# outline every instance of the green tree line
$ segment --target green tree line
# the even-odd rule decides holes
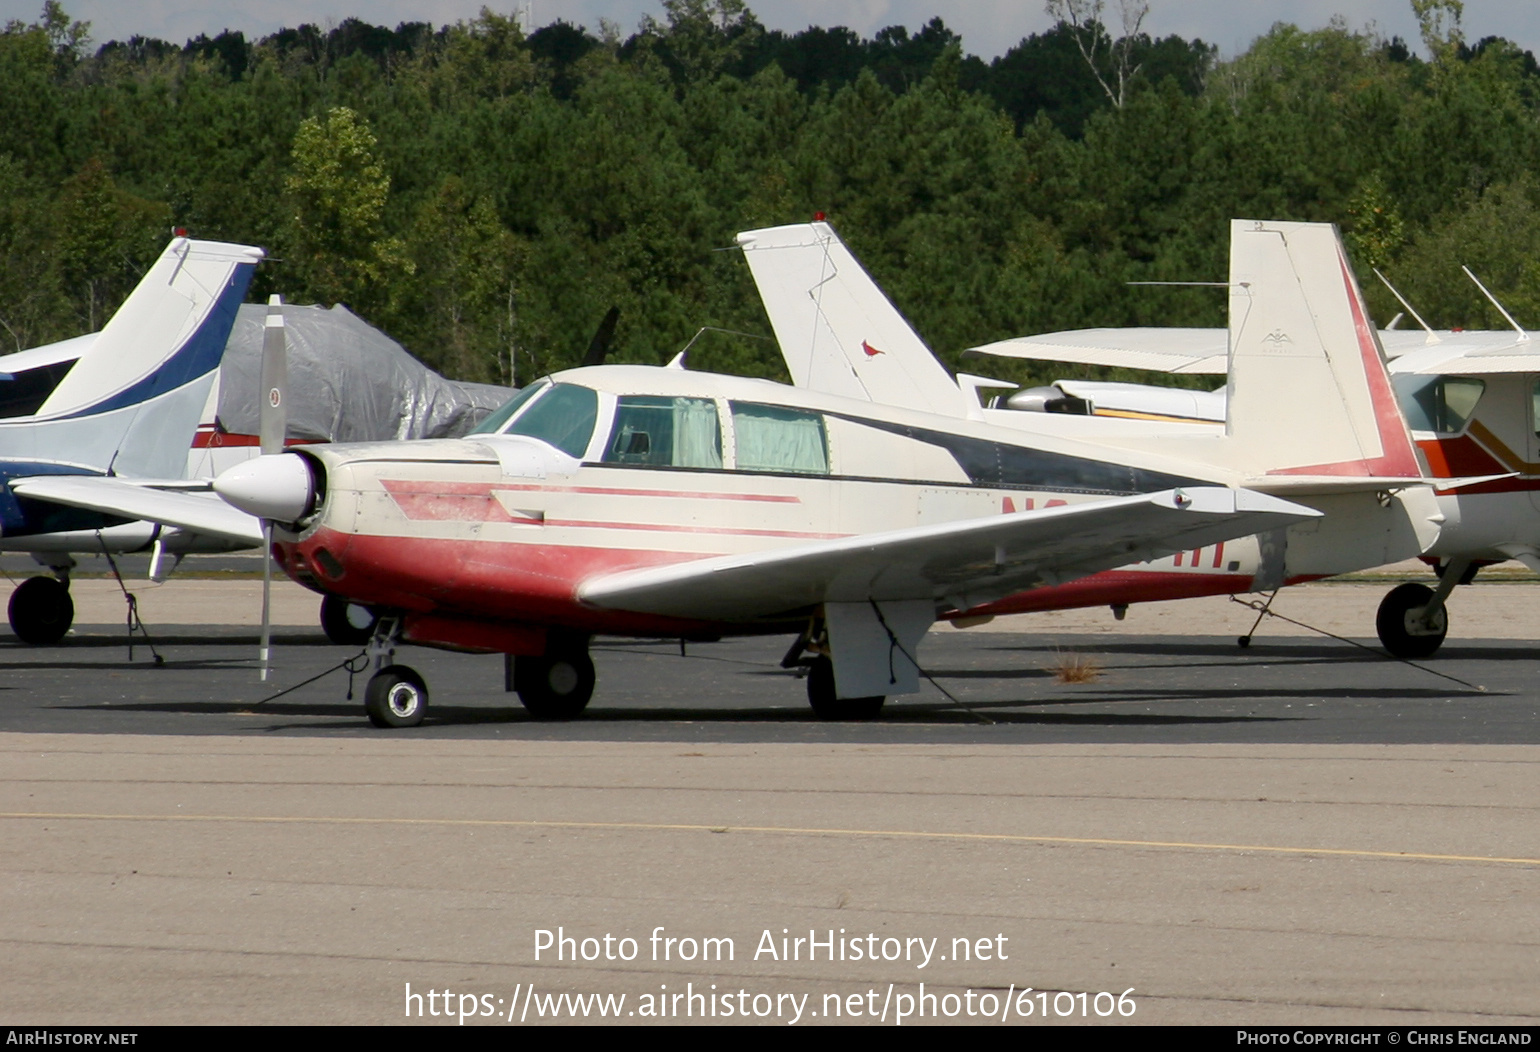
[[[770,32],[740,0],[668,0],[631,35],[558,23],[529,32],[495,11],[451,26],[304,25],[252,41],[233,31],[176,44],[138,37],[93,48],[88,29],[50,0],[35,23],[10,22],[0,36],[0,342],[18,350],[100,327],[178,226],[197,237],[261,244],[271,252],[255,293],[281,292],[292,302],[344,303],[449,376],[514,384],[578,362],[606,311],[620,309],[612,361],[663,363],[703,327],[769,333],[745,265],[729,247],[737,230],[809,220],[822,211],[943,359],[954,366],[963,348],[1013,335],[1090,325],[1222,325],[1224,297],[1212,289],[1130,286],[1130,281],[1212,281],[1226,273],[1227,223],[1234,217],[1338,222],[1378,319],[1400,309],[1371,273],[1381,268],[1434,326],[1497,327],[1503,322],[1458,270],[1466,262],[1526,324],[1540,324],[1540,70],[1531,54],[1500,38],[1464,41],[1457,0],[1414,0],[1429,57],[1339,21],[1309,30],[1281,22],[1230,61],[1202,41],[1137,35],[1113,42],[1099,23],[1060,23],[987,63],[968,54],[939,17],[914,32],[892,26],[867,39],[841,27]],[[773,345],[710,331],[690,351],[693,367],[782,377]],[[1120,98],[1111,98],[1084,55],[1123,55],[1134,72]],[[989,370],[1021,381],[1070,374],[1069,368],[1002,364]]]

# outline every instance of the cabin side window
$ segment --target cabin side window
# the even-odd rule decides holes
[[[520,435],[542,440],[572,457],[581,459],[588,447],[597,419],[598,398],[595,390],[577,385],[557,383],[550,385],[499,433],[510,435]]]
[[[1484,380],[1449,376],[1428,376],[1413,374],[1401,374],[1392,377],[1393,385],[1410,430],[1452,435],[1460,433],[1473,415],[1485,389]]]
[[[623,396],[618,398],[615,419],[602,459],[606,463],[639,466],[720,470],[723,466],[721,428],[716,403],[710,399],[650,396]]]
[[[822,415],[815,412],[772,406],[732,402],[731,407],[736,444],[736,465],[739,470],[781,472],[829,475],[828,439]]]

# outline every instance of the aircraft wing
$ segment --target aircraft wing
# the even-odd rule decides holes
[[[1146,327],[1142,328],[1101,328],[1065,331],[1004,340],[968,349],[965,356],[981,355],[1122,367],[1161,372],[1226,375],[1228,362],[1228,331],[1224,329]]]
[[[1512,331],[1488,331],[1438,332],[1435,343],[1428,343],[1424,333],[1407,333],[1415,338],[1396,359],[1393,371],[1397,373],[1482,375],[1495,373],[1540,372],[1540,343]]]
[[[588,581],[580,589],[580,599],[597,606],[692,619],[749,620],[784,615],[825,602],[932,600],[940,607],[966,609],[1042,584],[1060,583],[1096,572],[1277,528],[1321,514],[1315,510],[1262,494],[1219,487],[1195,487],[850,537],[766,552],[728,556],[606,576]]]
[[[991,356],[1120,367],[1159,372],[1225,375],[1227,367],[1227,330],[1166,327],[1077,329],[1010,339],[968,349],[963,356]],[[1441,331],[1431,334],[1418,330],[1378,330],[1387,358],[1396,362],[1393,372],[1433,374],[1458,373],[1540,372],[1540,344],[1511,331]]]
[[[90,510],[135,520],[144,520],[181,528],[190,532],[237,542],[249,547],[261,547],[263,543],[262,529],[257,519],[231,506],[215,495],[168,491],[111,477],[54,475],[17,478],[10,483],[11,492],[21,497]]]

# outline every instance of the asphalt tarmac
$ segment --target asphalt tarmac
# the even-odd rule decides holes
[[[1358,644],[1272,624],[1241,650],[1228,604],[1055,618],[930,633],[919,656],[941,687],[892,702],[879,722],[835,725],[814,720],[798,680],[778,666],[785,639],[692,643],[597,641],[598,692],[584,720],[533,722],[503,688],[500,659],[403,648],[433,691],[428,722],[407,732],[370,728],[340,669],[277,699],[263,700],[349,658],[307,625],[314,601],[287,593],[272,683],[257,681],[253,626],[188,623],[236,617],[250,584],[195,582],[143,594],[161,664],[100,617],[54,648],[0,647],[0,1021],[30,1025],[303,1022],[533,1025],[542,1022],[1115,1024],[1532,1025],[1540,1015],[1540,751],[1540,660],[1522,625],[1540,590],[1530,583],[1462,594],[1457,636],[1421,667],[1386,659],[1359,630],[1382,589],[1297,589],[1288,613]],[[108,590],[98,607],[81,580],[76,603],[111,615]]]
[[[1514,640],[1449,643],[1434,660],[1413,664],[1390,659],[1378,650],[1328,639],[1262,639],[1246,650],[1233,637],[1032,635],[937,629],[918,654],[932,680],[918,695],[891,699],[878,722],[829,724],[813,717],[801,679],[778,666],[787,641],[778,637],[688,644],[597,639],[592,651],[600,684],[583,720],[553,723],[531,719],[505,687],[502,659],[404,646],[396,657],[425,676],[432,700],[424,726],[397,734],[419,738],[657,741],[1031,744],[1035,743],[1540,744],[1540,703],[1534,647]],[[340,664],[359,651],[330,645],[318,631],[286,626],[274,636],[274,673],[265,685],[256,672],[257,633],[248,628],[178,626],[136,643],[130,660],[124,626],[81,626],[65,645],[46,649],[0,643],[0,732],[378,736],[363,715],[361,698],[367,670],[350,679]],[[1090,682],[1064,682],[1061,670],[1078,665]]]

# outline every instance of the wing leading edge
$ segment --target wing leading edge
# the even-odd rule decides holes
[[[857,536],[750,555],[735,555],[606,576],[584,583],[579,598],[596,606],[669,616],[737,621],[774,618],[824,603],[927,600],[942,608],[968,609],[1041,584],[1060,583],[1107,569],[1276,528],[1320,515],[1315,510],[1263,494],[1220,487],[1196,487]]]

